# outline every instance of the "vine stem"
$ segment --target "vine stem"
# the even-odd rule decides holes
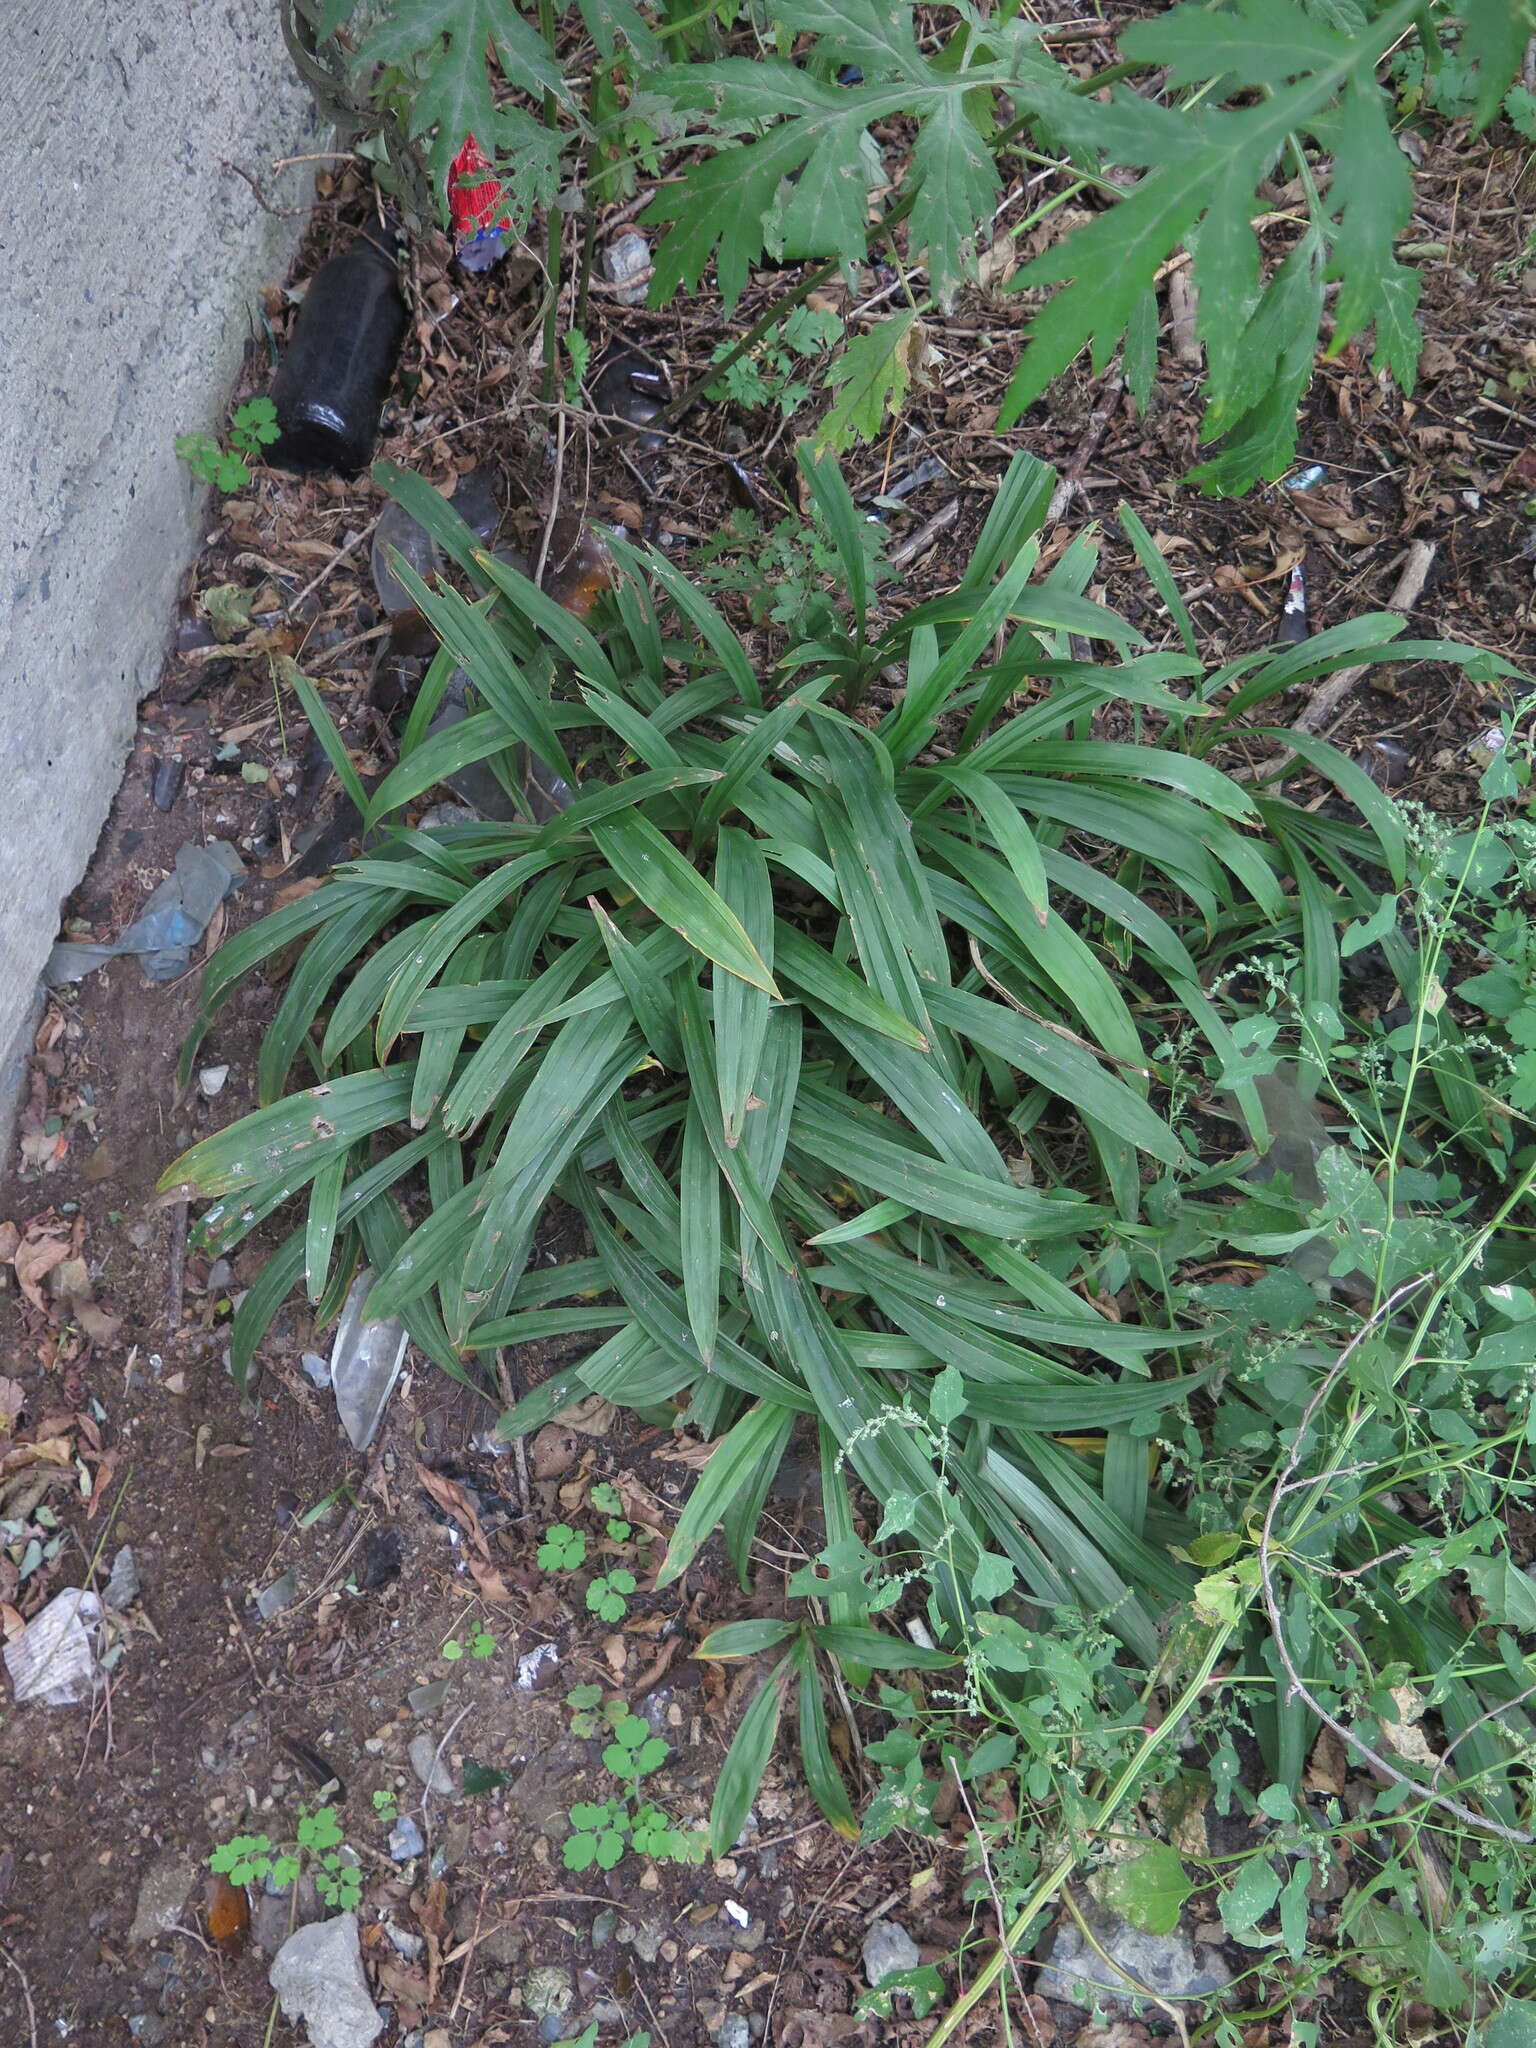
[[[1104,1830],[1138,1782],[1152,1756],[1171,1739],[1200,1698],[1214,1670],[1240,1626],[1247,1602],[1234,1619],[1220,1623],[1214,1630],[1200,1662],[1163,1722],[1145,1737],[1101,1801],[1094,1824],[1076,1834],[1075,1844],[1039,1879],[1007,1929],[1000,1944],[967,1992],[956,2002],[926,2043],[924,2048],[940,2048],[953,2039],[971,2011],[1011,1965],[1018,1947],[1036,1917],[1047,1907],[1079,1865],[1092,1835]]]
[[[554,396],[559,334],[563,221],[557,198],[548,205],[546,221],[546,266],[549,297],[544,322],[541,400],[547,407]],[[539,0],[540,32],[550,51],[554,52],[556,35],[553,0]],[[546,89],[543,98],[543,124],[552,132],[558,128],[559,111],[554,94]]]

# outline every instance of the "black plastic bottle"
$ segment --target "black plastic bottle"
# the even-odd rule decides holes
[[[281,436],[264,457],[273,466],[299,472],[334,471],[350,477],[363,470],[373,454],[382,407],[392,382],[408,316],[392,259],[371,241],[361,240],[321,265],[312,277],[271,390]]]

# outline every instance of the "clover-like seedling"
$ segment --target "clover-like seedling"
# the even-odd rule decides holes
[[[634,1817],[632,1828],[632,1845],[637,1853],[659,1860],[671,1859],[679,1850],[678,1836],[666,1814],[655,1806],[647,1805],[639,1810]]]
[[[612,1741],[603,1749],[602,1760],[606,1768],[619,1778],[637,1779],[659,1768],[670,1752],[670,1745],[662,1738],[652,1733],[648,1723],[641,1716],[630,1714],[623,1717],[615,1724]]]
[[[602,1870],[612,1870],[621,1859],[625,1850],[629,1816],[622,1799],[599,1803],[578,1801],[569,1811],[575,1833],[567,1838],[562,1852],[565,1867],[576,1871],[585,1870],[595,1863]]]
[[[572,1709],[571,1730],[580,1740],[596,1735],[603,1725],[601,1710],[604,1689],[598,1684],[583,1684],[570,1689],[566,1695],[566,1703]]]
[[[637,1582],[633,1574],[621,1569],[593,1579],[587,1588],[586,1603],[589,1610],[595,1613],[605,1622],[618,1622],[627,1613],[628,1597],[636,1591]]]
[[[392,1825],[398,1816],[398,1804],[396,1794],[391,1788],[375,1790],[372,1796],[372,1803],[375,1814],[384,1825]]]
[[[538,1565],[546,1571],[573,1571],[581,1567],[586,1555],[586,1539],[582,1533],[562,1524],[546,1526],[544,1541],[538,1547],[536,1558]]]
[[[273,1871],[275,1862],[270,1838],[263,1834],[234,1836],[230,1841],[215,1848],[209,1858],[209,1867],[215,1873],[225,1875],[232,1885],[240,1886],[264,1880]]]
[[[323,1902],[343,1912],[354,1910],[361,1900],[362,1872],[346,1853],[342,1827],[333,1809],[327,1804],[310,1813],[300,1812],[296,1833],[299,1850],[310,1859],[317,1891]]]

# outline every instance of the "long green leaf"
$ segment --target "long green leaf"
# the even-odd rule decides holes
[[[592,824],[591,831],[605,858],[639,898],[694,949],[723,968],[777,998],[779,992],[769,971],[735,914],[646,817],[636,814]]]

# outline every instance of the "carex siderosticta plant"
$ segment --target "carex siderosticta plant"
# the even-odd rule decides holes
[[[1133,1672],[1158,1666],[1170,1614],[1239,1637],[1260,1590],[1253,1575],[1209,1593],[1214,1515],[1252,1552],[1241,1500],[1198,1513],[1183,1436],[1218,1400],[1233,1365],[1184,1269],[1224,1244],[1225,1214],[1270,1143],[1275,1097],[1233,987],[1256,954],[1283,958],[1302,1024],[1342,1009],[1340,935],[1405,886],[1414,843],[1398,806],[1329,745],[1296,741],[1339,801],[1308,808],[1238,781],[1212,759],[1282,691],[1351,661],[1470,657],[1470,650],[1407,641],[1389,614],[1206,670],[1174,582],[1133,512],[1121,519],[1169,613],[1164,649],[1085,594],[1096,553],[1087,535],[1037,572],[1052,472],[1025,455],[1008,470],[956,588],[889,621],[875,615],[858,512],[835,464],[802,455],[805,482],[842,573],[837,594],[813,597],[770,673],[674,564],[615,540],[618,581],[590,623],[484,552],[434,490],[390,468],[380,478],[440,542],[465,588],[398,571],[442,641],[388,774],[369,797],[312,685],[302,699],[366,821],[366,854],[223,946],[207,970],[196,1046],[244,975],[291,961],[260,1059],[261,1108],[178,1159],[163,1183],[206,1205],[199,1228],[219,1255],[278,1215],[292,1226],[235,1314],[231,1365],[243,1386],[279,1304],[301,1287],[323,1325],[366,1260],[376,1272],[369,1314],[400,1317],[424,1355],[486,1392],[488,1353],[550,1335],[596,1332],[591,1353],[524,1397],[501,1429],[526,1432],[588,1391],[721,1440],[686,1510],[662,1577],[679,1573],[717,1522],[739,1573],[797,1422],[820,1444],[829,1538],[853,1540],[860,1488],[899,1513],[909,1555],[900,1593],[952,1649],[982,1610],[1093,1616]],[[412,824],[423,797],[472,760],[487,763],[516,803],[530,754],[578,791],[548,822]],[[793,1667],[810,1683],[816,1651],[869,1667],[870,1586],[854,1572]],[[1478,1091],[1448,1030],[1425,1087],[1463,1134]],[[579,1215],[589,1249],[555,1267],[530,1258],[551,1201]],[[1233,1490],[1273,1468],[1281,1419],[1253,1392],[1241,1410],[1259,1440]],[[455,667],[472,686],[471,715],[428,731]],[[1405,989],[1416,959],[1412,931],[1380,928]],[[1291,1214],[1253,1235],[1287,1251]]]

